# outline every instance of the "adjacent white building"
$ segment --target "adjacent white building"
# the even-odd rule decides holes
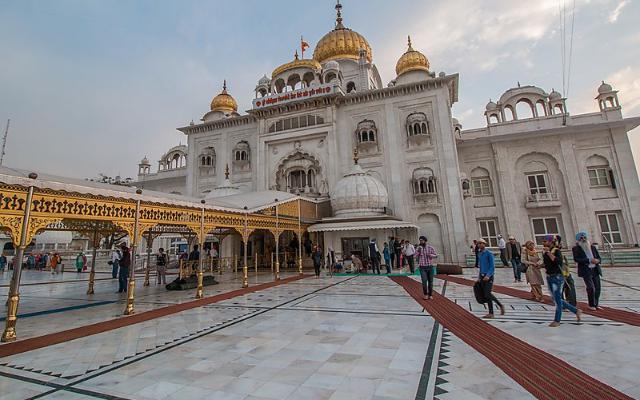
[[[333,248],[339,256],[361,251],[368,240],[375,237],[380,243],[392,236],[415,240],[419,234],[425,234],[446,260],[462,262],[469,252],[469,241],[480,236],[495,246],[497,234],[513,235],[521,240],[541,238],[551,232],[571,239],[576,231],[586,229],[598,243],[605,240],[626,248],[638,244],[640,213],[640,184],[626,133],[640,124],[640,117],[623,118],[616,91],[603,81],[597,91],[593,114],[571,115],[561,94],[532,86],[517,86],[486,106],[487,127],[465,131],[451,113],[451,107],[458,99],[458,74],[433,73],[426,55],[414,49],[411,41],[396,63],[396,78],[384,86],[373,60],[373,51],[364,36],[344,26],[339,4],[335,27],[318,42],[311,59],[296,57],[258,80],[251,109],[241,115],[225,83],[200,122],[179,128],[188,138],[188,145],[170,149],[159,161],[158,171],[153,173],[146,157],[139,165],[138,186],[197,197],[215,197],[229,193],[276,190],[299,194],[333,206],[325,219],[310,229],[325,246]]]

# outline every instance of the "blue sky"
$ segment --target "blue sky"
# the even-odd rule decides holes
[[[111,175],[135,176],[139,159],[146,155],[155,162],[167,148],[187,139],[174,129],[200,119],[225,78],[241,110],[249,109],[257,80],[291,58],[302,34],[310,44],[309,57],[318,39],[334,27],[334,1],[293,1],[277,0],[215,1],[191,0],[99,1],[95,0],[17,1],[0,0],[0,126],[12,118],[5,165],[77,177],[92,177],[101,172]],[[380,0],[343,0],[344,24],[364,35],[372,46],[373,56],[385,83],[394,78],[395,61],[405,51],[407,34],[411,34],[414,47],[428,56],[434,72],[460,73],[460,100],[452,110],[466,128],[484,126],[483,108],[489,98],[495,99],[518,82],[562,90],[562,77],[558,7],[563,1],[570,13],[572,0],[543,0],[534,2],[455,0],[450,1]],[[596,112],[595,93],[601,79],[610,82],[619,92],[625,116],[640,116],[640,31],[637,27],[640,4],[629,0],[576,0],[572,71],[568,103],[570,113]],[[630,135],[638,159],[640,155],[640,132]]]

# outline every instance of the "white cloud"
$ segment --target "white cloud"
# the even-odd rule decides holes
[[[620,16],[621,12],[626,5],[629,4],[630,0],[623,0],[618,3],[618,4],[615,9],[611,12],[608,18],[609,23],[613,23],[617,22],[619,16]]]

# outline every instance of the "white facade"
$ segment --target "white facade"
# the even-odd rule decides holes
[[[508,90],[497,103],[487,104],[487,127],[464,131],[450,112],[458,97],[458,74],[431,74],[427,58],[410,46],[397,62],[397,77],[384,88],[367,42],[360,34],[345,28],[339,11],[335,29],[319,41],[313,59],[296,59],[275,69],[271,79],[265,76],[258,81],[253,108],[245,115],[239,115],[234,101],[225,89],[213,101],[202,122],[178,129],[188,136],[185,173],[176,181],[162,181],[173,169],[152,174],[141,166],[140,182],[154,189],[205,198],[215,188],[230,185],[243,192],[273,189],[287,191],[326,201],[337,187],[351,197],[360,189],[346,190],[340,180],[353,169],[353,149],[358,149],[359,165],[387,190],[387,205],[378,216],[380,220],[394,218],[416,226],[419,230],[353,231],[333,231],[325,235],[325,243],[340,253],[340,237],[375,237],[381,242],[392,236],[415,240],[418,234],[425,234],[441,253],[441,260],[462,262],[469,252],[468,242],[480,236],[491,241],[496,234],[513,235],[523,241],[547,233],[559,233],[570,242],[576,230],[588,230],[596,242],[602,242],[602,235],[623,247],[638,243],[640,215],[640,187],[626,133],[640,124],[640,118],[623,118],[615,90],[603,83],[594,102],[595,113],[571,116],[561,95],[528,85]],[[225,179],[224,168],[230,166],[230,182]],[[342,40],[353,47],[334,45]]]

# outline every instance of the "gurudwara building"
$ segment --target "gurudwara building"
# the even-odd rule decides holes
[[[482,237],[496,247],[498,234],[539,241],[549,232],[570,238],[578,229],[590,232],[594,241],[622,247],[636,247],[640,236],[640,187],[627,133],[640,124],[640,117],[623,118],[616,90],[604,82],[594,89],[594,113],[572,115],[560,93],[526,85],[514,87],[486,105],[486,127],[464,130],[450,110],[458,98],[459,75],[434,72],[427,57],[410,40],[396,62],[396,79],[384,84],[375,65],[373,49],[363,35],[345,26],[338,3],[335,27],[317,42],[312,58],[296,58],[279,66],[258,80],[251,108],[242,115],[225,82],[220,93],[214,97],[201,122],[177,129],[187,136],[188,145],[175,147],[160,157],[157,172],[153,172],[147,157],[140,162],[137,187],[205,198],[220,198],[239,193],[272,190],[294,193],[314,200],[325,217],[309,229],[312,240],[334,250],[339,258],[364,249],[371,237],[381,242],[393,236],[414,240],[423,233],[441,254],[441,260],[462,262],[468,254],[471,239]],[[267,239],[254,245],[265,251],[270,246]]]

